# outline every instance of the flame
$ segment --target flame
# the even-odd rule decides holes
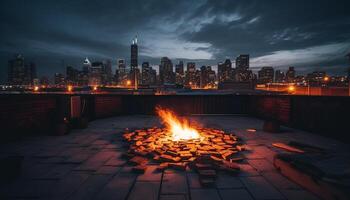
[[[189,122],[185,119],[181,119],[177,117],[175,113],[174,113],[170,110],[159,107],[157,107],[156,110],[157,113],[162,120],[171,135],[172,140],[174,141],[187,140],[198,139],[202,139],[202,137],[196,129],[190,127]]]

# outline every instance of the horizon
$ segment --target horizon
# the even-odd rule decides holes
[[[232,61],[240,54],[250,54],[250,68],[255,72],[265,66],[269,66],[286,71],[289,66],[294,66],[297,73],[304,74],[314,71],[325,71],[330,75],[345,75],[347,70],[350,65],[346,56],[350,51],[350,25],[350,6],[348,1],[341,1],[331,4],[326,0],[315,3],[307,2],[296,5],[292,2],[284,1],[279,2],[243,1],[224,1],[219,3],[211,1],[182,2],[162,1],[155,1],[148,2],[128,1],[106,2],[101,3],[90,1],[84,3],[80,1],[71,2],[67,1],[55,2],[38,1],[32,2],[13,1],[1,2],[1,23],[4,28],[0,42],[0,81],[5,82],[7,73],[8,61],[17,53],[22,54],[26,60],[36,63],[39,77],[46,76],[51,79],[54,73],[64,73],[67,65],[80,69],[85,56],[94,61],[112,60],[114,73],[117,59],[124,58],[127,64],[130,65],[130,45],[134,35],[138,35],[139,55],[139,65],[146,60],[152,66],[159,66],[161,57],[165,56],[170,58],[174,65],[180,60],[187,62],[196,62],[197,69],[203,65],[211,65],[215,71],[217,63],[228,58]]]

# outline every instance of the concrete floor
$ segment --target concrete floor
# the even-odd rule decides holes
[[[162,172],[156,171],[156,165],[149,164],[145,174],[139,175],[131,172],[131,166],[127,164],[125,160],[120,157],[126,150],[123,146],[124,142],[120,136],[125,128],[134,128],[151,127],[159,124],[158,118],[153,116],[132,115],[109,118],[91,122],[88,128],[81,130],[74,130],[67,136],[51,136],[29,137],[17,142],[1,145],[0,150],[1,155],[17,155],[24,156],[21,175],[11,183],[0,183],[0,199],[28,198],[41,199],[140,199],[144,200],[153,199],[190,199],[194,200],[215,199],[318,199],[314,195],[304,190],[281,175],[276,170],[272,164],[274,154],[284,151],[271,146],[272,142],[287,142],[291,140],[306,142],[310,141],[314,144],[347,157],[349,152],[348,146],[340,142],[298,130],[284,129],[282,133],[274,134],[262,132],[262,121],[257,119],[237,116],[192,116],[191,119],[207,127],[221,128],[229,132],[233,132],[244,140],[252,150],[244,153],[246,160],[240,164],[241,172],[236,176],[219,172],[215,187],[211,188],[202,187],[199,183],[197,173],[190,171],[182,171],[166,170]],[[257,129],[255,133],[246,132],[248,128]]]

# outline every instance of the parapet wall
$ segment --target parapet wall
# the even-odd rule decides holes
[[[80,107],[81,111],[80,118],[87,120],[91,120],[118,115],[135,114],[154,114],[154,109],[158,105],[175,110],[177,113],[185,115],[194,114],[233,114],[244,115],[266,119],[275,120],[287,126],[321,134],[338,139],[343,139],[347,137],[345,133],[349,131],[348,122],[348,115],[350,112],[350,97],[341,97],[278,95],[273,95],[269,96],[263,95],[163,95],[165,96],[143,95],[85,94],[81,95],[64,94],[60,95],[44,94],[13,94],[13,95],[0,95],[0,122],[3,130],[1,134],[9,136],[16,135],[37,134],[54,135],[64,126],[68,126],[68,129],[76,127],[72,123],[80,119],[72,118],[72,104],[70,100],[72,96],[80,96]]]

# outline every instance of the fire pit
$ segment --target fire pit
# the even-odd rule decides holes
[[[150,159],[159,163],[158,169],[163,170],[167,168],[171,168],[180,170],[193,169],[199,173],[200,182],[204,185],[210,185],[214,183],[217,170],[222,170],[234,173],[239,173],[239,167],[236,163],[244,158],[238,156],[238,152],[244,150],[244,146],[240,143],[238,138],[233,133],[226,133],[222,130],[211,128],[203,128],[192,125],[186,119],[178,117],[175,113],[170,110],[159,107],[156,110],[165,126],[164,128],[155,127],[136,130],[131,132],[127,131],[122,135],[130,143],[128,154],[130,163],[135,164],[134,171],[143,173],[146,168],[146,164]]]

